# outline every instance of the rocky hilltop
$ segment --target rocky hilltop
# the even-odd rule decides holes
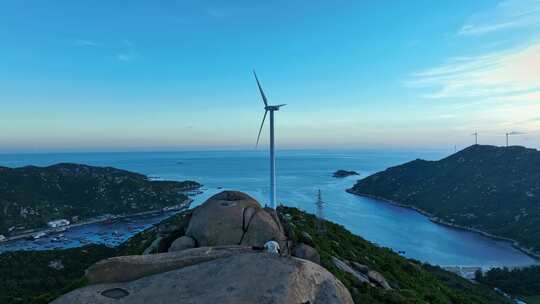
[[[313,303],[511,303],[506,299],[481,284],[473,284],[441,269],[406,259],[388,249],[378,247],[350,233],[340,226],[326,221],[320,222],[313,216],[293,208],[281,207],[276,210],[262,208],[258,202],[244,193],[227,191],[215,195],[200,206],[186,211],[131,239],[117,250],[122,255],[98,261],[86,270],[83,286],[55,299],[52,304],[78,303]]]
[[[375,174],[359,181],[348,191],[355,194],[373,196],[418,209],[431,215],[433,220],[456,226],[464,227],[515,240],[528,251],[540,252],[540,151],[517,146],[502,147],[474,145],[439,161],[416,160]]]
[[[115,257],[98,262],[87,270],[86,277],[91,285],[71,292],[52,302],[56,304],[71,303],[213,303],[353,303],[350,293],[342,283],[323,267],[310,261],[289,256],[287,240],[280,222],[274,210],[264,209],[251,197],[239,192],[223,192],[216,195],[194,210],[183,222],[185,234],[175,240],[169,247],[168,252],[145,255]],[[268,246],[268,242],[279,245],[274,248]]]
[[[182,191],[199,187],[199,183],[188,181],[183,182],[163,181],[151,181],[143,175],[109,167],[98,167],[76,164],[61,163],[56,165],[45,167],[28,166],[17,168],[0,167],[0,234],[5,234],[15,229],[22,230],[44,227],[48,221],[63,218],[74,221],[105,214],[129,214],[158,209],[168,206],[184,205],[189,201]]]

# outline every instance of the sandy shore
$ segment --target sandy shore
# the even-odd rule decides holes
[[[454,224],[443,220],[424,210],[418,208],[414,206],[397,202],[386,198],[374,195],[358,192],[351,189],[347,189],[346,191],[352,194],[371,198],[389,203],[393,205],[405,208],[411,209],[427,217],[431,221],[438,224],[458,229],[474,232],[493,239],[505,241],[511,243],[513,247],[530,256],[535,259],[540,260],[540,253],[521,246],[518,241],[510,238],[494,235],[484,231],[470,227]]]

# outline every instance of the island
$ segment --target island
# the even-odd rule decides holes
[[[20,235],[48,227],[52,229],[70,224],[84,223],[86,221],[101,220],[111,217],[124,216],[166,210],[182,209],[189,205],[190,199],[184,192],[201,187],[199,183],[192,181],[154,181],[144,175],[110,167],[98,167],[79,164],[61,163],[46,167],[28,166],[17,168],[0,167],[0,234],[6,237],[10,235]]]
[[[340,169],[333,173],[333,177],[340,178],[342,178],[350,176],[359,175],[359,173],[355,171],[351,171],[343,170]]]
[[[515,246],[532,255],[538,255],[540,248],[540,151],[519,146],[501,147],[482,145],[474,145],[438,161],[415,160],[375,174],[358,181],[348,192],[359,195],[370,196],[415,209],[427,215],[435,222],[476,231],[487,235],[513,241]]]

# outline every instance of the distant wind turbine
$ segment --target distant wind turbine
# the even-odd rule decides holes
[[[270,207],[274,210],[276,207],[276,184],[275,161],[275,153],[274,130],[274,111],[279,111],[280,107],[285,106],[285,104],[275,105],[268,105],[268,101],[266,96],[261,86],[255,71],[253,71],[264,105],[265,112],[263,118],[258,135],[256,145],[257,148],[259,142],[262,130],[265,120],[267,113],[270,112]]]
[[[475,133],[471,134],[471,135],[475,136],[475,145],[478,145],[478,132],[476,131]]]
[[[510,146],[509,145],[509,136],[516,135],[526,134],[522,132],[511,131],[513,132],[506,133],[506,147]]]

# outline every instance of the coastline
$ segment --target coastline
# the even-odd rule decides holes
[[[370,198],[378,200],[383,201],[392,205],[413,210],[425,216],[432,222],[441,225],[462,230],[476,233],[496,240],[500,240],[508,242],[516,249],[522,252],[536,260],[540,261],[540,252],[536,252],[527,248],[521,246],[518,241],[507,237],[498,236],[475,228],[454,224],[443,220],[426,211],[414,206],[397,202],[383,197],[355,191],[350,188],[345,190],[347,192],[351,194]]]

